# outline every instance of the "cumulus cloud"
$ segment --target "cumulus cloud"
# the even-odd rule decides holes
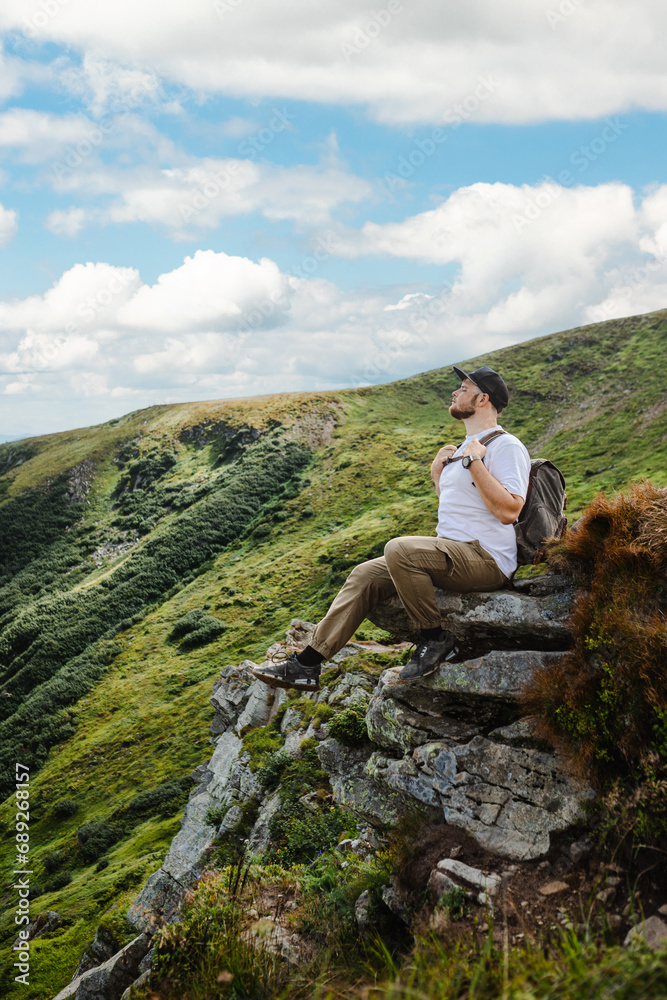
[[[439,287],[393,286],[372,293],[343,290],[326,277],[328,254],[321,255],[309,276],[285,273],[270,259],[253,260],[210,250],[199,251],[148,285],[135,269],[90,262],[70,268],[47,292],[0,305],[0,390],[26,399],[36,391],[62,409],[79,400],[90,420],[148,403],[377,383],[438,366],[554,330],[666,306],[667,260],[661,249],[667,214],[667,186],[654,189],[635,205],[630,189],[620,184],[564,189],[547,182],[537,186],[476,185],[456,191],[438,208],[403,221],[341,234],[335,252],[413,257],[457,269],[453,279]]]
[[[410,258],[442,265],[458,264],[458,271],[448,297],[456,303],[455,312],[478,316],[479,325],[490,333],[525,334],[571,322],[579,305],[603,297],[620,261],[625,266],[638,265],[662,232],[667,206],[657,191],[636,211],[631,187],[616,182],[592,187],[566,187],[547,180],[535,186],[478,183],[457,190],[437,208],[399,222],[380,225],[368,222],[359,231],[341,235],[334,252],[351,258],[365,254]]]
[[[495,79],[492,98],[479,102],[473,111],[478,122],[521,122],[597,117],[633,107],[655,110],[667,108],[667,76],[662,43],[667,25],[667,9],[653,0],[639,0],[630,6],[621,0],[589,0],[564,4],[550,0],[523,0],[502,6],[493,0],[476,0],[434,8],[430,0],[393,0],[377,8],[361,7],[356,0],[322,0],[317,4],[296,0],[287,7],[264,0],[193,0],[186,6],[178,0],[117,0],[113,5],[71,4],[53,0],[54,15],[45,14],[43,3],[27,12],[25,0],[2,0],[0,27],[20,30],[37,41],[55,41],[89,56],[73,86],[85,87],[93,107],[107,100],[111,88],[130,93],[142,75],[157,74],[199,92],[366,105],[378,119],[393,122],[442,122],[444,114],[468,100],[470,108],[481,79]]]
[[[237,327],[242,316],[252,311],[257,302],[268,302],[276,305],[271,314],[284,313],[288,295],[291,291],[287,280],[273,261],[261,258],[258,265],[246,258],[230,256],[209,250],[196,252],[194,257],[187,257],[181,267],[160,276],[154,286],[143,285],[118,312],[119,321],[126,326],[169,333],[178,331],[225,330]]]
[[[353,175],[339,162],[324,162],[318,165],[285,167],[268,163],[255,163],[248,159],[222,159],[202,158],[181,166],[161,168],[149,165],[125,170],[90,163],[60,170],[56,186],[60,192],[95,197],[96,203],[88,207],[75,206],[52,213],[47,224],[52,231],[66,235],[79,231],[85,224],[126,223],[142,222],[163,227],[176,239],[191,239],[193,234],[217,228],[225,217],[258,212],[272,220],[293,220],[305,228],[328,222],[334,209],[345,203],[358,203],[371,194],[371,185]]]
[[[6,245],[15,235],[18,229],[18,218],[15,210],[7,209],[0,204],[0,247]]]

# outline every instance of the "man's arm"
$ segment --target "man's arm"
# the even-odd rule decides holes
[[[440,489],[439,480],[446,461],[453,456],[457,449],[457,445],[446,445],[440,449],[432,463],[430,471],[434,484],[437,496],[440,497]]]
[[[498,519],[502,524],[513,524],[519,516],[524,504],[524,500],[522,496],[510,493],[499,481],[494,478],[482,461],[473,461],[469,467],[469,472],[481,498],[490,513]],[[478,455],[483,458],[487,449],[475,438],[464,448],[463,455]]]

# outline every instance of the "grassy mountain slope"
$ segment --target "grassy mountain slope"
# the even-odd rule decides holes
[[[10,790],[15,759],[31,767],[31,859],[43,892],[32,909],[56,909],[65,918],[57,936],[34,942],[31,988],[18,987],[24,997],[47,998],[71,976],[83,945],[101,921],[115,921],[143,879],[158,866],[176,829],[191,769],[211,755],[207,735],[211,684],[221,666],[248,656],[257,660],[295,615],[317,620],[353,564],[378,554],[391,535],[433,532],[437,505],[427,472],[433,454],[442,443],[460,440],[461,427],[446,413],[455,379],[449,366],[383,386],[354,390],[151,407],[95,427],[0,445],[0,525],[3,541],[0,583],[0,747],[5,793]],[[522,438],[532,453],[555,460],[567,478],[571,519],[596,493],[647,475],[657,487],[667,485],[667,398],[662,367],[667,339],[667,311],[562,332],[461,363],[469,370],[487,362],[504,374],[513,395],[502,425]],[[3,969],[15,931],[11,880],[4,879],[1,933]],[[13,866],[13,808],[2,806],[4,871]],[[77,809],[69,817],[61,799],[75,800]],[[57,888],[65,871],[72,881]],[[366,638],[380,634],[364,625]]]

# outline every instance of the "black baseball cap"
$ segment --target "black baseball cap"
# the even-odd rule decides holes
[[[480,388],[484,393],[488,394],[490,401],[497,411],[501,412],[509,403],[509,390],[504,380],[498,373],[488,366],[483,366],[468,374],[462,369],[454,365],[453,370],[461,380],[468,379]]]

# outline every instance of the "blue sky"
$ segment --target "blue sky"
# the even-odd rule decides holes
[[[417,0],[370,8],[348,0],[276,5],[263,0],[121,0],[105,6],[68,0],[3,0],[0,29],[0,436],[47,432],[95,423],[153,403],[362,385],[391,380],[570,326],[667,306],[667,178],[665,174],[667,79],[661,46],[667,14],[647,0],[629,7],[616,0],[471,0],[466,4]]]

